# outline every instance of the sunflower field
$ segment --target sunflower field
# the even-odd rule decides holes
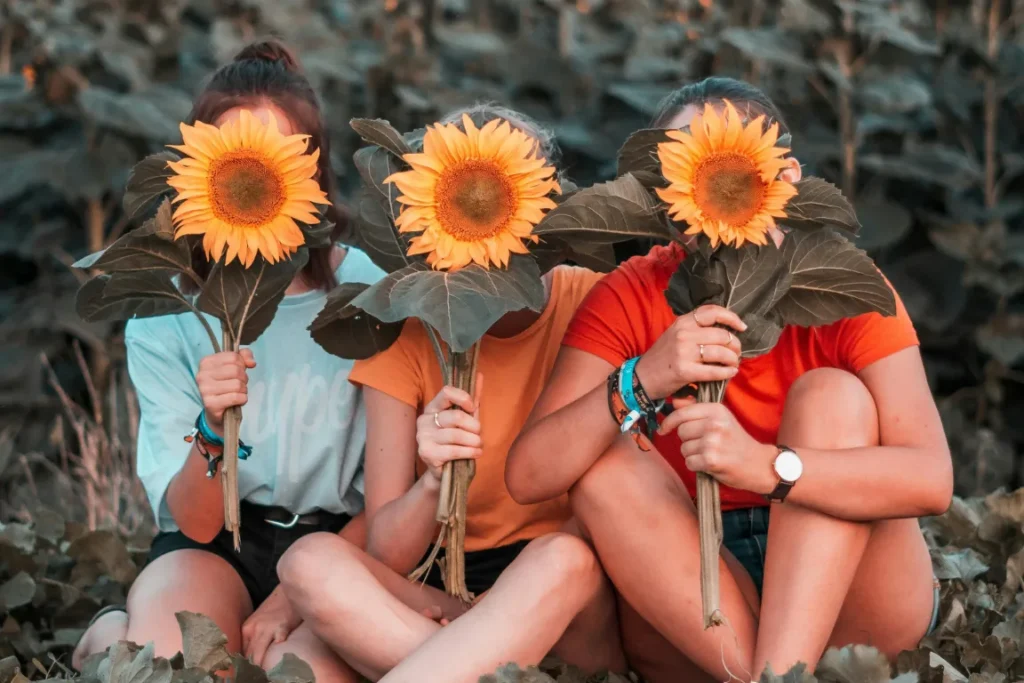
[[[618,149],[632,132],[647,126],[660,98],[679,84],[714,74],[742,78],[762,87],[785,113],[804,172],[835,183],[853,200],[863,227],[859,240],[901,295],[918,329],[927,369],[953,451],[958,499],[944,517],[923,522],[943,589],[941,628],[918,649],[888,663],[868,647],[829,653],[816,673],[817,680],[1010,683],[1024,679],[1024,423],[1024,352],[1024,0],[0,0],[0,683],[68,677],[69,652],[97,606],[123,601],[152,534],[148,505],[131,470],[138,412],[125,368],[121,323],[84,323],[75,312],[75,292],[85,277],[70,264],[112,243],[133,226],[121,206],[128,173],[139,160],[180,139],[179,128],[204,77],[252,39],[274,34],[295,48],[326,108],[333,170],[345,197],[351,200],[360,180],[352,154],[363,144],[350,119],[386,119],[399,131],[418,129],[457,108],[488,100],[528,113],[550,128],[561,150],[558,168],[580,188],[615,177]],[[176,660],[155,660],[142,649],[120,648],[88,673],[91,679],[129,683],[212,680],[196,666],[217,640],[203,625],[185,621],[195,649]],[[582,681],[582,677],[553,662],[539,670],[503,669],[485,681]],[[239,679],[299,682],[305,674],[299,662],[274,673],[239,668]],[[618,259],[646,250],[650,243],[635,241],[615,246]],[[807,683],[815,677],[799,670],[777,680]]]

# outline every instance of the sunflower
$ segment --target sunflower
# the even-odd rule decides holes
[[[739,247],[746,241],[761,245],[767,244],[769,229],[775,226],[775,218],[785,218],[785,205],[798,192],[793,185],[778,178],[779,173],[789,165],[784,156],[790,149],[775,146],[778,139],[778,124],[774,123],[765,132],[763,115],[744,125],[742,118],[730,101],[721,115],[710,103],[692,121],[688,131],[670,131],[666,134],[672,141],[657,145],[663,174],[670,186],[656,191],[669,206],[670,217],[690,224],[685,234],[705,233],[714,248],[720,243]]]
[[[302,134],[286,136],[281,133],[272,114],[267,125],[246,110],[242,110],[239,117],[218,128],[201,122],[181,126],[184,145],[171,147],[185,154],[187,158],[167,164],[176,173],[167,180],[177,192],[173,217],[176,238],[188,235],[203,235],[203,247],[209,259],[216,261],[226,252],[226,265],[236,258],[248,269],[258,253],[271,264],[288,257],[305,241],[296,220],[313,226],[319,222],[317,205],[330,203],[314,177],[318,169],[319,150],[306,154],[309,136]]]
[[[494,119],[478,129],[468,115],[463,115],[461,128],[456,124],[437,124],[428,128],[424,138],[423,152],[406,154],[403,158],[412,169],[391,175],[385,182],[393,183],[401,193],[396,200],[403,205],[395,224],[401,233],[421,233],[410,240],[409,255],[427,254],[427,262],[435,269],[455,269],[474,263],[489,269],[490,265],[506,266],[512,253],[529,253],[522,240],[539,241],[531,232],[547,210],[556,206],[550,195],[560,192],[553,167],[539,154],[536,141],[504,120]]]

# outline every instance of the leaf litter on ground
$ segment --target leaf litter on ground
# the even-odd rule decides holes
[[[118,643],[106,653],[89,657],[80,676],[70,671],[70,654],[94,613],[102,606],[124,603],[127,591],[145,561],[146,545],[105,530],[90,531],[49,511],[40,510],[31,523],[0,523],[0,683],[66,679],[76,675],[91,683],[215,683],[219,671],[233,669],[237,683],[313,683],[313,673],[308,664],[290,654],[268,672],[227,650],[227,638],[207,616],[185,612],[176,615],[183,634],[183,652],[169,659],[154,656],[152,644]],[[925,637],[918,648],[902,653],[891,663],[873,646],[859,645],[826,651],[813,675],[802,664],[783,674],[763,673],[760,683],[1012,683],[1024,679],[1024,488],[1012,493],[998,491],[983,498],[954,499],[946,514],[921,521],[931,551],[933,567],[941,585],[940,619],[935,632]],[[552,657],[526,668],[511,663],[479,679],[483,683],[638,683],[643,680],[635,673],[624,675],[606,672],[590,676]]]

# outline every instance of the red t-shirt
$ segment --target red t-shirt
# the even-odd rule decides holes
[[[739,373],[728,383],[724,402],[751,436],[763,443],[775,443],[787,392],[795,380],[809,370],[825,367],[839,368],[856,374],[872,363],[903,349],[918,344],[917,336],[902,302],[896,295],[897,316],[887,317],[874,313],[841,320],[833,324],[814,328],[786,327],[773,351],[758,357],[742,360]],[[578,310],[566,333],[562,344],[596,355],[618,368],[625,360],[644,354],[676,319],[664,295],[669,280],[685,255],[680,246],[656,246],[648,255],[631,258],[595,285]],[[678,435],[672,433],[654,438],[654,445],[685,482],[691,496],[695,495],[695,475],[686,468]],[[765,498],[752,492],[721,487],[722,509],[732,509],[765,506]]]

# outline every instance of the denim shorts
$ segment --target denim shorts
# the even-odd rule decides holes
[[[744,567],[751,577],[760,595],[763,584],[770,512],[770,507],[751,508],[726,511],[722,514],[724,545]],[[931,634],[939,624],[940,594],[938,581],[934,580],[934,603],[932,617],[927,634]]]

